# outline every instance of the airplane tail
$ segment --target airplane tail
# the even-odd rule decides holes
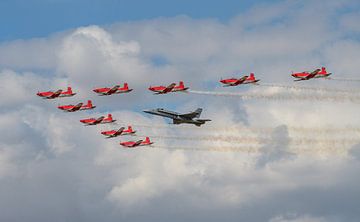
[[[108,114],[107,118],[109,121],[113,121],[112,114]]]
[[[185,88],[184,83],[185,82],[181,81],[179,83],[179,87],[181,88]]]
[[[131,132],[133,131],[131,126],[128,126],[128,131]]]
[[[200,108],[197,109],[193,112],[196,114],[195,118],[199,118],[202,112],[202,109]]]
[[[148,143],[146,144],[150,143],[150,141],[149,137],[146,137],[144,143]]]
[[[124,83],[124,90],[128,90],[129,89],[128,84],[129,83]]]
[[[254,73],[250,73],[250,75],[248,79],[251,80],[255,80],[255,78]]]
[[[67,92],[68,94],[72,94],[73,92],[72,93],[72,88],[71,87],[67,87]]]
[[[327,71],[325,67],[322,67],[320,72],[318,73],[321,74],[327,74]]]
[[[90,100],[89,99],[87,103],[87,107],[90,107],[88,108],[93,107],[92,101]]]

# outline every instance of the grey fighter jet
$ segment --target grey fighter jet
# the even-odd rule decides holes
[[[147,113],[160,116],[169,118],[173,119],[173,124],[180,124],[184,123],[193,124],[197,126],[201,126],[203,124],[208,121],[212,121],[209,119],[199,119],[200,115],[201,115],[202,109],[200,108],[197,109],[193,112],[182,114],[175,112],[166,110],[162,108],[156,108],[158,109],[148,110],[144,110],[145,113]]]

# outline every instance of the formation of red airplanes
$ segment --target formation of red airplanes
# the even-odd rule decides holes
[[[290,74],[298,81],[309,80],[315,78],[326,78],[332,74],[327,72],[325,66],[320,69],[317,69],[311,72],[307,71]],[[184,85],[183,81],[179,81],[179,85],[172,83],[167,86],[150,86],[148,89],[156,94],[166,94],[172,92],[182,92],[190,89]],[[254,74],[251,72],[249,76],[246,75],[240,78],[235,78],[221,79],[220,82],[226,86],[236,86],[244,84],[256,84],[261,80],[256,79]],[[102,96],[107,96],[115,94],[128,93],[132,91],[126,82],[124,86],[116,85],[111,88],[107,87],[93,89],[94,92]],[[73,92],[71,87],[68,87],[66,91],[60,89],[56,91],[37,92],[37,96],[47,99],[52,99],[64,97],[70,97],[77,94]],[[87,104],[79,103],[75,105],[59,105],[58,109],[68,112],[74,112],[82,110],[89,110],[97,107],[93,105],[91,100],[87,100]],[[132,127],[128,125],[128,128],[122,127],[118,130],[102,131],[101,134],[109,138],[125,135],[134,135],[136,131],[133,131]],[[95,125],[99,124],[112,123],[116,121],[109,113],[107,117],[102,116],[97,118],[90,118],[79,120],[85,125]],[[120,142],[120,145],[126,148],[132,148],[140,146],[145,146],[153,144],[147,136],[145,140],[131,141]]]

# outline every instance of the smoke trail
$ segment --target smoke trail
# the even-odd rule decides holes
[[[221,92],[205,91],[189,90],[189,93],[204,95],[220,96],[231,97],[239,97],[244,100],[257,99],[277,100],[278,101],[289,100],[294,101],[292,100],[313,101],[322,101],[343,102],[348,101],[356,103],[360,103],[360,97],[358,96],[335,95],[310,94],[303,94],[299,95],[293,94],[269,94],[251,93],[253,94],[247,93],[241,93]]]
[[[251,133],[261,133],[265,134],[270,133],[276,128],[274,127],[240,126],[233,125],[227,126],[222,125],[218,126],[202,126],[201,128],[190,125],[184,125],[162,124],[142,124],[136,123],[132,124],[128,123],[124,123],[120,121],[111,124],[113,125],[122,126],[132,125],[131,126],[139,128],[166,129],[179,130],[179,131],[183,130],[190,131],[188,130],[199,132],[212,132],[233,134],[235,132],[241,132],[242,134]],[[353,126],[337,127],[330,127],[332,126],[324,127],[304,127],[286,126],[288,130],[296,133],[305,134],[331,134],[356,133],[360,133],[360,127]]]
[[[253,153],[259,153],[260,149],[255,147],[246,146],[242,147],[208,147],[210,146],[204,147],[196,147],[196,148],[192,146],[162,146],[157,145],[152,147],[153,148],[157,148],[171,150],[176,150],[195,151],[205,151],[210,152],[208,151],[227,152],[236,152]]]
[[[323,92],[342,93],[346,94],[353,95],[353,93],[360,93],[360,91],[358,90],[346,90],[330,88],[314,87],[305,86],[291,85],[286,85],[267,83],[262,83],[255,86],[273,87],[276,88],[282,88],[296,90],[310,91]]]
[[[360,82],[360,79],[345,78],[329,78],[329,80],[339,81],[350,82]]]
[[[256,154],[261,154],[275,152],[278,150],[271,150],[269,151],[262,148],[256,147],[245,146],[241,147],[224,147],[220,146],[216,147],[206,146],[199,147],[189,146],[163,146],[155,145],[150,149],[155,149],[178,150],[190,151],[215,152],[227,152],[236,153],[241,152],[239,153]],[[288,154],[293,154],[298,155],[303,154],[307,155],[316,154],[323,154],[342,155],[346,155],[348,151],[344,149],[340,149],[335,147],[326,147],[310,149],[301,147],[297,148],[291,148],[285,151]]]
[[[168,136],[146,135],[137,135],[141,137],[149,136],[150,138],[161,139],[180,140],[201,141],[224,142],[231,143],[235,145],[245,144],[248,145],[267,145],[276,142],[277,145],[282,145],[286,146],[287,145],[294,147],[295,146],[325,146],[323,145],[330,146],[347,147],[356,144],[360,142],[360,137],[356,139],[352,138],[343,139],[345,138],[337,139],[323,139],[303,138],[299,137],[295,138],[287,138],[281,139],[277,138],[276,141],[272,138],[265,138],[235,136],[225,136],[221,135],[211,136],[213,135],[205,136],[193,136],[195,137],[187,136]]]

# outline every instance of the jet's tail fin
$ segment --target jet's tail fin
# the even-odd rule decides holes
[[[67,92],[68,94],[72,94],[73,92],[72,91],[72,87],[67,87]]]
[[[146,137],[144,143],[148,144],[152,143],[150,141],[150,138],[148,137]]]
[[[112,114],[109,113],[107,117],[108,122],[109,121],[113,121],[113,119]]]
[[[86,106],[90,108],[91,107],[93,107],[92,101],[90,99],[89,101],[88,99],[87,104]]]
[[[129,89],[128,84],[129,83],[124,83],[124,90],[128,90]]]
[[[131,126],[128,126],[128,131],[131,132],[133,131]]]
[[[321,74],[327,74],[327,71],[325,67],[322,67],[320,72],[318,73]]]
[[[193,112],[196,114],[195,118],[199,118],[202,112],[202,109],[200,108],[197,109]]]
[[[255,80],[255,78],[254,73],[250,73],[250,76],[247,78],[250,80]]]

